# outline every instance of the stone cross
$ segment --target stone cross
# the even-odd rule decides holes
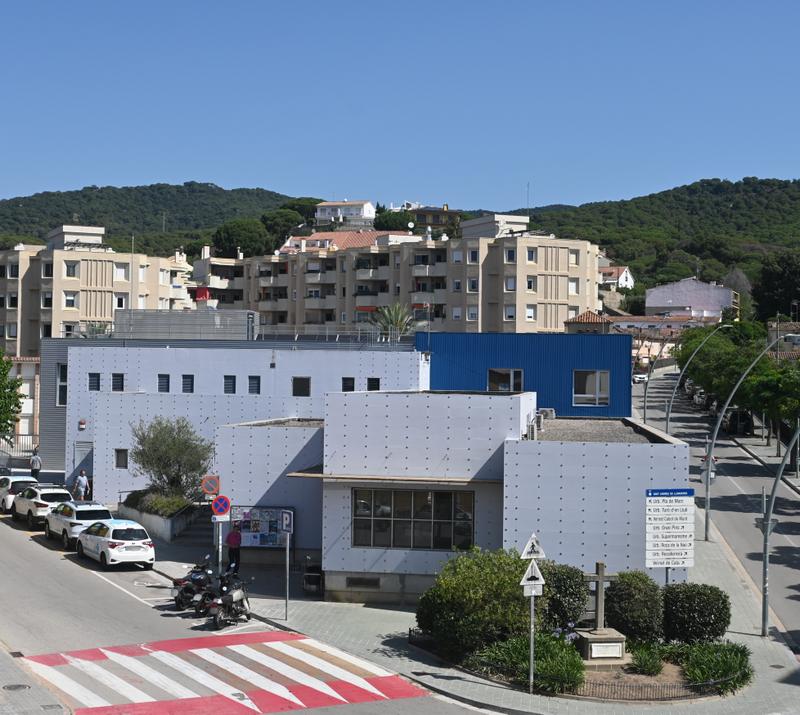
[[[602,632],[605,628],[605,584],[618,578],[617,574],[606,574],[604,562],[596,562],[596,572],[584,574],[584,580],[590,583],[596,583],[595,596],[595,625],[594,632]]]

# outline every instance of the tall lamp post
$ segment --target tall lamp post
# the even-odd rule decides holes
[[[648,372],[647,380],[645,383],[644,392],[643,415],[643,422],[647,424],[647,405],[648,389],[650,381],[655,365],[659,360],[669,339],[665,337],[660,348],[655,360],[651,362]]]
[[[665,430],[668,435],[670,432],[670,424],[671,412],[676,393],[685,372],[695,356],[711,337],[717,333],[721,329],[731,328],[733,324],[727,323],[720,325],[705,338],[703,340],[693,352],[682,369],[674,386],[666,411],[666,423]]]
[[[758,355],[741,375],[720,411],[707,447],[706,457],[705,480],[705,541],[709,541],[710,517],[710,488],[713,453],[719,431],[725,414],[731,402],[737,391],[747,376],[761,359],[777,342],[787,337],[798,337],[794,334],[789,334],[775,339],[769,343],[765,349]]]

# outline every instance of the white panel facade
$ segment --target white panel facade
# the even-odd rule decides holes
[[[220,476],[223,492],[237,505],[279,507],[293,507],[295,511],[295,528],[293,544],[298,549],[320,550],[322,543],[322,485],[319,479],[288,478],[287,472],[309,469],[322,463],[323,437],[321,426],[285,426],[279,423],[270,425],[264,423],[256,425],[226,425],[216,428],[216,448],[214,472]]]
[[[645,568],[645,490],[657,488],[687,488],[690,449],[686,443],[633,443],[529,441],[509,441],[505,445],[504,522],[503,547],[522,549],[533,530],[538,535],[548,558],[593,572],[596,561],[604,561],[611,572]],[[674,580],[686,580],[686,569],[675,569],[670,574]],[[664,572],[650,569],[650,574],[661,582],[664,578]]]
[[[329,393],[326,398],[325,458],[324,474],[453,478],[502,481],[503,476],[503,442],[507,439],[520,439],[536,410],[535,393],[495,395],[459,393]]]

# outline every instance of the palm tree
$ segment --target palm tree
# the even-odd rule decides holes
[[[413,323],[413,318],[407,305],[398,302],[392,305],[379,307],[374,314],[371,322],[378,327],[382,333],[386,333],[391,337],[400,337],[409,331]]]

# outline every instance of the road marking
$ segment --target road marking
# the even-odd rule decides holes
[[[145,605],[149,608],[153,608],[154,606],[143,599],[107,578],[101,574],[94,571],[92,571],[93,574],[104,581],[123,592]]]
[[[101,649],[108,659],[129,670],[162,690],[179,699],[195,698],[201,696],[158,671],[145,664],[141,658],[136,658],[120,654],[110,650]]]
[[[266,667],[290,679],[343,702],[347,702],[344,698],[324,682],[292,666],[245,645],[231,645],[229,649]]]
[[[305,651],[282,642],[270,642],[265,645],[293,658],[304,662],[316,669],[329,674],[338,679],[384,698],[387,697],[366,680],[348,671]]]
[[[382,677],[388,677],[394,675],[383,669],[368,661],[340,650],[334,647],[311,638],[307,638],[303,642],[308,644],[317,650],[321,651],[342,660],[347,661],[374,675]]]
[[[304,703],[300,700],[284,686],[271,680],[248,668],[210,649],[196,649],[190,651],[207,661],[227,671],[241,679],[251,683],[260,689],[274,694],[301,707],[305,707]]]
[[[259,623],[250,623],[234,628],[229,628],[224,631],[213,632],[212,635],[217,637],[229,634],[246,630],[252,628],[263,628],[263,624]],[[203,624],[203,621],[198,622]]]
[[[146,693],[131,685],[113,673],[105,669],[95,662],[83,660],[69,656],[65,656],[69,665],[71,665],[85,673],[109,688],[135,703],[144,702],[154,702],[155,699]]]
[[[26,660],[26,663],[36,675],[46,680],[58,689],[87,707],[101,707],[111,705],[109,703],[94,693],[57,670],[49,666],[43,665],[34,661]]]
[[[153,651],[150,655],[205,687],[214,691],[256,712],[262,711],[248,698],[246,694],[234,688],[191,664],[174,654],[162,651]]]

